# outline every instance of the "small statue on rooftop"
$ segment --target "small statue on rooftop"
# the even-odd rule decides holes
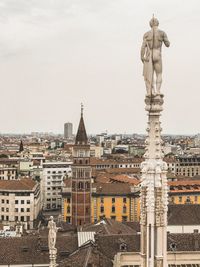
[[[49,250],[55,249],[56,239],[58,227],[57,229],[56,224],[53,219],[53,216],[50,216],[50,221],[48,223],[49,232],[48,237],[48,242]]]

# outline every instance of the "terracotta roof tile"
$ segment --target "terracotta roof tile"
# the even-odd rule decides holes
[[[37,183],[30,178],[23,178],[25,179],[15,180],[0,180],[0,190],[26,190],[28,191],[33,190]]]

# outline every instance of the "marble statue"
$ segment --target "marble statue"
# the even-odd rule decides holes
[[[58,227],[57,229],[56,224],[53,219],[53,216],[50,216],[50,221],[48,223],[49,232],[48,236],[48,240],[49,250],[53,250],[56,249],[55,246],[56,242],[56,238]]]
[[[155,18],[153,17],[150,22],[150,24],[151,30],[144,34],[143,39],[143,41],[141,49],[141,59],[143,63],[143,74],[146,86],[147,91],[147,95],[151,96],[153,93],[153,95],[160,94],[160,90],[162,82],[162,53],[161,51],[162,45],[163,42],[167,48],[170,46],[170,43],[165,32],[159,29],[158,30],[159,21]],[[154,82],[154,72],[156,75],[156,87],[155,89]]]

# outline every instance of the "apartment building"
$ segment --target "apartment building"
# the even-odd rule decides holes
[[[178,162],[176,166],[176,174],[179,175],[187,176],[192,177],[200,174],[200,155],[182,155],[184,156],[180,156],[177,158]]]
[[[61,207],[61,190],[63,186],[63,183],[64,179],[68,179],[66,178],[71,175],[71,166],[72,162],[45,162],[47,163],[43,163],[43,170],[42,172],[41,183],[42,199],[43,209],[47,210],[56,209],[60,209]]]
[[[40,187],[38,183],[29,178],[25,178],[20,180],[0,180],[0,218],[1,222],[5,225],[15,226],[19,221],[23,224],[26,229],[29,229],[33,227],[34,220],[36,219],[41,209],[40,192]]]
[[[18,160],[8,159],[0,159],[0,180],[14,180],[18,179]]]

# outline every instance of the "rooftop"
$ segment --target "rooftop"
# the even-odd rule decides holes
[[[6,191],[7,190],[18,191],[22,190],[23,191],[32,191],[36,185],[37,183],[30,178],[22,178],[24,179],[16,180],[0,180],[0,190]]]

